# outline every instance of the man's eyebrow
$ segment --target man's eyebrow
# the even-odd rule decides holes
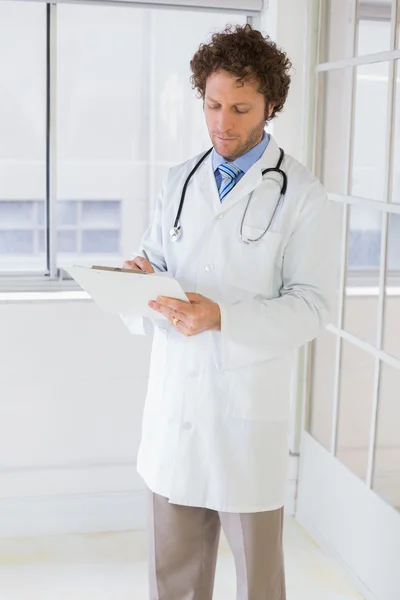
[[[235,106],[250,106],[250,103],[246,102],[238,102],[233,104]],[[213,102],[218,103],[218,101],[210,97],[205,98],[209,101]]]

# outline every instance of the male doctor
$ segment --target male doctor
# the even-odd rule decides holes
[[[328,319],[332,283],[332,211],[325,192],[317,179],[293,158],[285,154],[282,161],[278,143],[263,129],[282,109],[289,91],[291,63],[270,39],[246,24],[214,34],[210,43],[201,46],[191,61],[192,83],[203,100],[204,113],[213,148],[189,180],[179,223],[181,237],[174,241],[171,236],[185,181],[205,153],[170,169],[157,203],[154,220],[144,235],[138,254],[147,254],[149,262],[139,255],[123,266],[149,271],[167,272],[179,280],[191,303],[160,297],[150,303],[155,319],[143,323],[145,332],[154,331],[148,392],[144,411],[142,436],[137,467],[148,488],[150,551],[150,600],[211,600],[221,525],[232,550],[236,564],[238,600],[286,600],[282,539],[284,495],[287,474],[290,383],[295,350],[317,336]],[[138,333],[136,320],[128,315],[123,318],[133,333]]]

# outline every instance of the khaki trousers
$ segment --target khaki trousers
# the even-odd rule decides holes
[[[166,498],[148,491],[149,570],[150,600],[212,600],[221,524],[234,556],[237,580],[237,600],[286,600],[282,539],[284,509],[255,513],[224,513],[206,509],[170,504]]]

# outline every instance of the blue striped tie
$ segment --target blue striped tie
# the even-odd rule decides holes
[[[232,190],[236,183],[236,180],[240,173],[242,172],[241,169],[236,166],[232,163],[227,162],[220,165],[218,169],[221,175],[222,179],[219,189],[219,193],[220,201],[222,202],[227,194]]]

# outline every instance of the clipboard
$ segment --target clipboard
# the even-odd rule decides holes
[[[73,279],[84,289],[100,308],[109,313],[121,316],[136,316],[153,318],[160,315],[148,306],[148,302],[155,299],[159,296],[164,296],[190,302],[177,280],[164,273],[150,273],[138,270],[123,269],[116,267],[105,267],[97,265],[89,267],[74,265],[66,269]]]

